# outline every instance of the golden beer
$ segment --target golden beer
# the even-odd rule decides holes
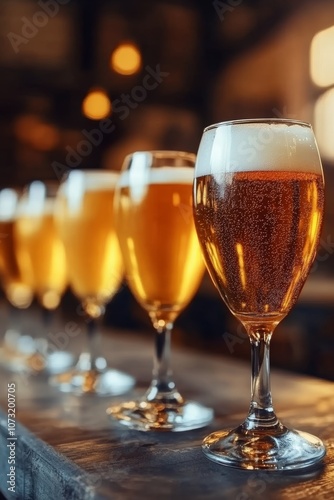
[[[196,224],[209,272],[214,282],[231,311],[242,320],[261,319],[268,317],[279,320],[286,315],[296,301],[307,276],[311,264],[314,258],[319,239],[324,199],[324,191],[322,175],[310,172],[285,171],[269,171],[230,172],[197,177],[195,185]]]
[[[31,273],[28,262],[23,270],[19,265],[14,232],[15,228],[15,220],[0,220],[0,245],[1,267],[2,284],[8,300],[16,307],[26,307],[31,304],[32,294],[30,287],[31,281]]]
[[[84,172],[76,184],[76,178],[72,175],[72,185],[65,182],[60,192],[57,207],[57,223],[65,248],[68,265],[69,279],[72,289],[78,298],[103,304],[110,300],[119,287],[123,277],[123,267],[121,255],[115,229],[115,224],[113,212],[114,194],[115,186],[118,176],[110,172]]]
[[[15,227],[15,233],[19,262],[23,271],[28,262],[31,270],[32,280],[31,284],[34,291],[41,302],[44,306],[51,309],[57,307],[67,284],[67,274],[65,252],[63,245],[56,228],[53,213],[53,205],[52,200],[46,200],[45,208],[41,215],[22,215],[18,217]]]
[[[150,177],[144,186],[139,182],[130,186],[127,179],[128,171],[121,177],[117,219],[117,230],[129,286],[139,303],[149,311],[160,311],[158,316],[164,319],[164,315],[171,320],[188,304],[197,290],[204,272],[204,265],[194,225],[192,211],[192,191],[193,169],[185,167],[174,168],[164,167],[150,169]]]
[[[202,451],[212,460],[223,465],[245,470],[297,470],[313,465],[324,457],[326,450],[321,440],[307,433],[288,429],[277,417],[274,410],[270,384],[270,341],[276,327],[294,305],[305,282],[315,256],[321,230],[324,201],[324,182],[320,157],[313,131],[309,124],[293,120],[275,119],[253,119],[219,123],[205,128],[199,148],[195,170],[194,195],[194,215],[196,227],[210,274],[225,303],[245,327],[251,344],[251,401],[246,419],[234,429],[223,429],[210,434],[203,440]]]

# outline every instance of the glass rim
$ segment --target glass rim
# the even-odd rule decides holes
[[[284,118],[255,118],[253,119],[238,119],[219,122],[210,125],[204,128],[204,132],[223,126],[247,124],[258,123],[268,124],[272,124],[276,123],[279,124],[294,125],[298,125],[312,129],[312,125],[309,123],[301,120]]]
[[[86,169],[82,168],[76,169],[78,168],[68,169],[68,175],[69,175],[73,172],[81,172],[85,174],[103,174],[105,173],[118,174],[119,172],[120,171],[112,169],[104,168],[96,168],[98,169],[88,168]]]
[[[104,177],[108,176],[110,177],[115,176],[113,177],[119,176],[121,172],[118,170],[110,169],[106,168],[106,169],[101,168],[95,169],[87,168],[89,169],[78,169],[74,168],[76,169],[71,169],[64,174],[63,178],[59,181],[60,185],[67,182],[71,175],[78,172],[79,173],[84,174],[82,175],[86,178],[93,177]]]
[[[151,154],[156,157],[158,158],[168,156],[187,158],[192,159],[196,158],[196,153],[189,152],[185,151],[171,150],[137,150],[131,153],[130,153],[125,156],[124,161],[128,158],[130,158],[135,155],[139,153],[146,153]]]

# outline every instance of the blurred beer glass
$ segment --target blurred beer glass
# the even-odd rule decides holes
[[[199,287],[204,271],[204,265],[194,225],[192,213],[192,190],[195,156],[188,153],[165,151],[136,152],[125,159],[116,195],[117,230],[124,262],[127,281],[132,292],[139,303],[149,314],[156,332],[156,340],[153,379],[147,392],[140,400],[127,402],[108,408],[108,414],[126,426],[141,430],[161,430],[182,431],[202,427],[210,422],[213,415],[211,410],[194,401],[186,401],[177,389],[173,379],[169,363],[170,337],[174,322],[181,312],[191,300]]]
[[[14,231],[20,192],[18,190],[10,188],[5,188],[0,191],[0,261],[1,281],[5,296],[10,305],[9,313],[10,319],[0,350],[0,363],[8,369],[15,371],[19,371],[29,369],[29,360],[35,349],[31,338],[21,333],[21,322],[22,318],[17,309],[25,309],[29,307],[33,298],[33,293],[29,284],[29,273],[25,273],[20,269],[15,248],[15,240]]]
[[[19,202],[14,231],[16,251],[18,262],[22,275],[26,275],[30,285],[42,309],[43,319],[42,331],[40,335],[35,336],[36,353],[31,362],[36,372],[46,369],[51,372],[60,372],[68,368],[73,362],[73,356],[68,352],[57,350],[51,351],[48,339],[48,334],[52,324],[53,313],[59,305],[68,282],[67,275],[67,267],[64,247],[57,230],[54,219],[55,199],[57,188],[57,184],[50,182],[33,181],[25,190]]]
[[[65,246],[69,272],[69,280],[72,290],[81,302],[87,321],[89,348],[81,354],[77,365],[73,370],[52,379],[52,383],[56,384],[62,391],[78,394],[117,395],[127,391],[134,385],[134,379],[129,375],[108,367],[106,359],[102,356],[97,345],[97,321],[103,317],[106,303],[111,300],[120,287],[123,277],[123,264],[116,235],[113,211],[114,191],[118,177],[118,173],[100,170],[78,171],[71,172],[66,180],[61,184],[57,199],[56,222]]]

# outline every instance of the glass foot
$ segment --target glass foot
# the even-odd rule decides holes
[[[77,395],[92,394],[103,396],[114,396],[123,394],[129,391],[134,386],[135,380],[132,376],[114,369],[108,369],[100,370],[96,369],[84,370],[79,370],[75,368],[68,372],[57,375],[50,378],[50,384],[57,387],[60,391]]]
[[[59,351],[49,354],[46,358],[46,362],[45,369],[49,375],[54,375],[59,374],[69,369],[74,366],[75,358],[71,353],[64,351]]]
[[[57,374],[69,369],[73,366],[75,357],[71,353],[64,351],[58,351],[54,353],[45,355],[39,352],[35,347],[29,352],[18,351],[9,350],[5,347],[0,347],[0,366],[9,371],[16,373],[23,373],[27,375],[48,374]]]
[[[107,409],[107,413],[111,418],[132,429],[143,431],[174,431],[174,432],[191,430],[203,427],[209,424],[213,418],[213,410],[193,401],[187,401],[182,404],[168,404],[156,402],[151,402],[144,400],[139,401],[133,401],[122,403],[116,406],[112,406]]]
[[[205,438],[202,445],[202,449],[205,455],[211,460],[224,465],[240,469],[259,470],[259,469],[272,470],[297,470],[312,466],[318,462],[325,456],[326,450],[321,440],[314,436],[305,432],[294,430],[290,430],[280,424],[280,432],[270,435],[264,430],[256,432],[253,430],[246,430],[242,425],[237,428],[238,429],[214,432]]]

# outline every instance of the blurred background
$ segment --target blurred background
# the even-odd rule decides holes
[[[334,206],[331,202],[334,192],[334,3],[330,0],[212,0],[141,0],[0,0],[1,49],[0,54],[0,129],[1,169],[0,186],[22,186],[35,179],[59,181],[66,171],[73,168],[91,168],[120,169],[124,156],[134,150],[153,149],[174,149],[196,152],[203,127],[211,123],[237,118],[278,117],[294,118],[311,122],[314,127],[323,161],[327,194],[325,221],[318,256],[297,306],[278,328],[273,341],[272,357],[273,365],[334,380]],[[248,358],[249,344],[206,277],[197,296],[177,322],[174,342],[191,348]],[[146,314],[134,301],[124,285],[107,309],[106,322],[112,326],[149,331],[149,325]],[[76,309],[75,300],[68,291],[60,310],[65,315]]]

